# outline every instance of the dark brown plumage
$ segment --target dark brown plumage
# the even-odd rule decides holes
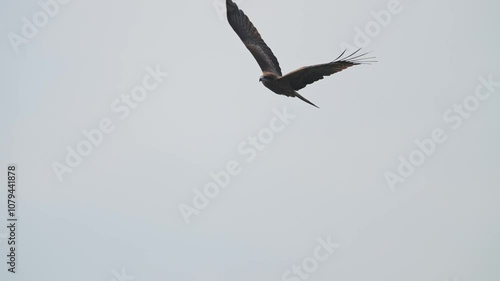
[[[227,14],[228,22],[254,57],[259,65],[263,73],[260,80],[266,87],[277,94],[293,97],[297,97],[306,102],[316,107],[318,107],[300,95],[297,91],[314,82],[322,79],[326,76],[328,76],[352,66],[365,63],[369,63],[368,58],[362,57],[367,54],[357,55],[359,49],[350,55],[343,58],[345,51],[336,59],[329,63],[303,67],[283,76],[277,59],[270,48],[266,44],[250,20],[238,7],[232,0],[226,0]]]

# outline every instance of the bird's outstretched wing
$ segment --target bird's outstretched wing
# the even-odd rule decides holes
[[[341,57],[345,54],[345,50],[337,59],[329,63],[310,66],[300,68],[280,78],[286,80],[292,87],[296,91],[301,89],[310,84],[322,79],[326,76],[328,76],[352,66],[362,64],[373,62],[368,60],[373,58],[369,58],[363,57],[367,54],[356,55],[360,49],[359,49],[347,57],[343,58]]]
[[[232,0],[226,0],[227,14],[228,21],[231,26],[257,61],[260,67],[263,72],[270,72],[282,76],[281,70],[277,59],[261,37],[258,31],[246,15],[238,7]]]

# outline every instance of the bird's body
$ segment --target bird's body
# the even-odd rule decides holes
[[[282,77],[272,73],[268,72],[264,72],[260,79],[260,82],[262,82],[264,86],[265,86],[272,91],[278,94],[289,96],[293,96],[295,94],[295,90],[292,88],[290,84],[280,78]]]
[[[246,15],[238,7],[232,0],[226,0],[227,15],[228,21],[231,26],[254,57],[259,65],[263,73],[260,79],[264,86],[277,94],[292,97],[297,97],[306,102],[316,107],[318,107],[300,95],[297,91],[314,82],[351,66],[370,62],[361,57],[365,55],[356,55],[359,50],[348,56],[342,59],[345,51],[335,60],[329,63],[304,67],[296,70],[283,76],[277,59],[261,37],[257,30]]]

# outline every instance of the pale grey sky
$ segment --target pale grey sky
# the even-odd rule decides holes
[[[364,48],[378,58],[376,65],[356,66],[304,88],[300,93],[322,108],[317,109],[299,100],[275,95],[258,82],[261,69],[220,14],[223,1],[43,1],[51,15],[36,1],[6,2],[0,13],[0,60],[1,84],[0,150],[2,175],[10,163],[18,164],[17,274],[8,273],[6,262],[0,263],[0,279],[23,281],[93,280],[278,281],[326,280],[443,281],[499,281],[500,245],[499,241],[500,97],[500,74],[498,1],[365,0],[347,1],[297,0],[240,0],[240,5],[276,55],[285,73],[305,65],[327,62],[339,56],[343,44],[356,45],[356,38],[367,33]],[[0,191],[0,261],[7,255],[6,184]],[[339,245],[323,262],[313,255],[323,238]],[[33,24],[33,15],[42,27],[29,31],[23,17]],[[296,264],[307,276],[292,272]],[[194,212],[186,218],[179,208]],[[317,264],[309,273],[303,268]],[[79,151],[89,155],[75,156]]]

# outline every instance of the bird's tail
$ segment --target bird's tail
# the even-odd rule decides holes
[[[295,96],[302,100],[303,101],[319,109],[319,107],[314,104],[299,94],[300,93],[295,92]]]

